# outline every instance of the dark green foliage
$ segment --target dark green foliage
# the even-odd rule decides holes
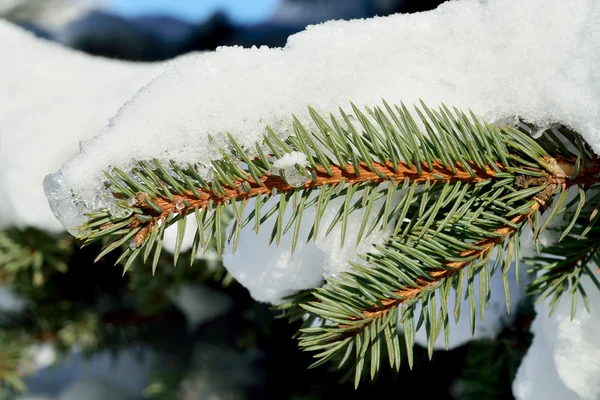
[[[147,269],[141,262],[131,267],[140,273],[123,276],[121,268],[112,266],[119,253],[93,264],[93,260],[101,248],[99,243],[80,250],[69,234],[51,235],[32,229],[23,230],[11,229],[0,233],[0,273],[6,281],[0,280],[0,287],[7,283],[14,292],[26,300],[25,311],[11,313],[0,311],[0,399],[10,399],[14,393],[24,389],[24,380],[38,368],[31,362],[35,352],[30,351],[32,346],[48,345],[57,351],[58,359],[68,356],[75,345],[87,356],[94,356],[98,351],[113,350],[116,355],[124,346],[148,344],[158,351],[170,351],[169,342],[186,330],[183,317],[174,307],[166,292],[183,283],[207,283],[219,287],[223,284],[231,284],[231,278],[218,260],[210,265],[203,260],[196,260],[191,268],[173,268],[173,256],[164,251],[159,262],[162,267],[154,277],[146,273]],[[44,280],[31,279],[37,273],[42,275]],[[189,252],[183,256],[189,259]]]
[[[533,336],[530,331],[531,322],[535,316],[533,305],[531,299],[525,299],[517,308],[514,318],[510,323],[506,323],[496,338],[488,340],[479,340],[470,342],[465,346],[467,350],[465,361],[459,380],[455,386],[456,398],[467,400],[492,399],[498,400],[503,399],[510,400],[514,399],[510,390],[519,366],[531,343]]]
[[[4,332],[0,329],[0,399],[8,398],[9,394],[15,391],[21,391],[25,390],[25,385],[21,378],[17,372],[23,361],[25,348],[23,338],[17,334]]]
[[[596,194],[586,201],[585,191],[579,187],[578,197],[573,200],[571,206],[567,205],[567,209],[574,210],[574,216],[566,228],[561,229],[555,228],[552,233],[556,236],[561,235],[560,240],[542,248],[539,255],[525,261],[531,268],[531,272],[536,274],[537,278],[528,288],[528,293],[537,297],[538,301],[550,300],[549,307],[551,315],[560,301],[565,301],[564,294],[571,296],[571,319],[575,317],[579,300],[583,301],[585,308],[589,311],[593,305],[589,304],[586,293],[582,285],[582,279],[588,279],[600,290],[600,283],[597,277],[597,268],[600,264],[600,227],[595,224],[598,217],[597,203],[600,196]]]
[[[14,286],[34,286],[38,287],[44,284],[50,275],[54,273],[66,273],[68,260],[73,251],[73,238],[67,234],[49,234],[33,228],[22,229],[11,228],[0,232],[0,282],[7,282]]]

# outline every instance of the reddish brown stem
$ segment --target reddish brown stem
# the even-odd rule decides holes
[[[237,179],[233,187],[223,186],[223,193],[217,194],[199,189],[199,197],[190,192],[173,195],[173,199],[162,197],[150,199],[162,212],[158,212],[146,202],[148,194],[142,193],[138,194],[138,205],[154,217],[149,222],[135,221],[130,228],[145,224],[134,238],[135,244],[141,246],[155,223],[159,220],[164,221],[171,213],[185,215],[197,208],[207,209],[211,202],[218,205],[234,200],[246,200],[259,196],[271,196],[274,191],[285,193],[301,189],[336,186],[343,182],[350,184],[358,184],[366,182],[378,184],[388,181],[401,182],[408,178],[414,184],[428,181],[449,183],[458,181],[468,184],[474,184],[493,179],[497,170],[504,171],[504,166],[497,164],[495,169],[488,165],[484,168],[469,163],[473,176],[458,164],[455,171],[435,161],[430,168],[423,164],[421,174],[415,166],[410,167],[404,163],[400,163],[395,167],[390,163],[380,163],[372,162],[373,169],[364,163],[360,163],[357,172],[350,163],[343,167],[330,165],[331,176],[322,166],[313,171],[317,179],[309,179],[300,188],[290,185],[281,177],[268,174],[263,175],[257,183],[251,177],[247,180]],[[518,225],[527,220],[539,209],[547,207],[556,188],[560,186],[565,190],[571,186],[579,184],[588,186],[599,181],[596,177],[600,171],[600,162],[595,159],[591,166],[581,169],[577,177],[571,179],[575,166],[571,160],[548,158],[544,160],[550,167],[552,173],[539,169],[534,170],[544,175],[539,177],[527,176],[520,176],[515,181],[515,187],[525,188],[545,185],[546,189],[533,197],[536,201],[528,213],[511,218],[512,224]],[[392,299],[382,300],[382,306],[374,304],[371,309],[362,311],[365,317],[382,316],[390,309],[416,296],[445,278],[450,277],[472,262],[448,262],[446,268],[431,272],[433,279],[417,278],[414,288],[400,290],[394,293],[403,300]],[[496,237],[484,239],[477,244],[478,250],[469,250],[459,253],[461,257],[479,259],[486,256],[493,246],[505,240],[514,229],[509,226],[503,226],[495,229]]]
[[[599,181],[597,177],[600,171],[600,161],[595,159],[592,165],[582,168],[576,177],[572,177],[575,169],[574,163],[564,159],[545,159],[546,163],[551,166],[553,173],[544,172],[544,177],[524,177],[519,184],[525,187],[546,185],[546,189],[532,197],[536,201],[527,213],[513,217],[510,221],[515,226],[529,220],[532,215],[541,208],[549,207],[554,191],[559,187],[565,190],[574,185],[583,185],[587,187]],[[363,316],[367,318],[373,317],[378,318],[383,316],[391,309],[402,304],[443,280],[459,272],[473,261],[468,262],[449,262],[445,264],[446,268],[431,272],[432,279],[418,278],[415,282],[416,286],[413,288],[400,290],[393,293],[403,299],[387,299],[379,302],[383,305],[375,305],[371,308],[362,312]],[[515,230],[511,226],[505,225],[494,230],[495,237],[485,239],[477,243],[478,250],[469,250],[459,253],[460,257],[475,259],[481,259],[487,256],[488,252],[492,250],[495,245],[502,242]],[[353,319],[358,320],[364,318],[358,316]],[[358,329],[361,327],[352,325]]]
[[[451,276],[459,272],[473,261],[464,261],[460,262],[449,262],[445,263],[446,269],[441,269],[430,273],[434,280],[427,280],[422,278],[418,278],[415,283],[417,287],[396,291],[394,294],[403,298],[401,299],[389,299],[381,301],[383,307],[375,306],[372,309],[363,311],[363,316],[369,318],[375,316],[376,318],[384,316],[387,311],[417,296],[422,292],[435,285],[443,279]],[[505,240],[514,229],[508,226],[504,226],[494,230],[495,237],[485,239],[477,243],[478,249],[467,250],[460,253],[460,257],[479,259],[485,257],[489,251],[491,251],[495,245]],[[518,225],[527,220],[539,209],[541,203],[535,202],[532,206],[528,213],[513,217],[509,222]],[[354,319],[358,320],[359,316]]]
[[[378,184],[388,181],[401,182],[407,179],[414,183],[419,183],[427,181],[446,182],[455,182],[460,181],[464,183],[473,184],[492,179],[495,175],[495,170],[489,166],[482,168],[473,164],[469,165],[476,175],[474,177],[460,166],[456,166],[456,172],[438,162],[434,162],[431,169],[424,165],[420,174],[415,166],[410,167],[406,164],[399,163],[396,168],[390,163],[381,163],[373,162],[373,171],[364,163],[358,164],[358,174],[351,164],[341,167],[334,165],[330,165],[331,175],[323,168],[319,166],[315,171],[316,179],[310,179],[300,187],[291,186],[281,177],[268,174],[262,176],[258,184],[250,177],[246,182],[240,179],[236,180],[234,187],[224,186],[222,194],[217,194],[203,190],[199,190],[199,197],[188,191],[183,194],[173,194],[173,200],[165,197],[152,198],[151,201],[161,209],[160,214],[146,202],[148,194],[140,193],[137,197],[138,205],[154,217],[149,222],[135,221],[130,225],[132,229],[144,223],[144,227],[133,238],[137,247],[141,246],[155,223],[159,220],[164,221],[171,213],[183,215],[187,215],[197,208],[206,209],[210,203],[221,204],[234,200],[246,200],[259,196],[271,196],[273,192],[287,193],[301,189],[336,186],[343,182],[350,184],[358,184],[367,182]],[[498,169],[503,170],[502,165],[497,165]],[[244,184],[250,187],[243,188]]]

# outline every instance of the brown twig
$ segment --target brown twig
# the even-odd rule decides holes
[[[553,170],[552,174],[545,172],[543,177],[522,177],[514,184],[524,187],[547,185],[545,190],[537,194],[533,198],[535,202],[527,213],[513,217],[510,221],[515,226],[529,220],[536,211],[548,207],[554,192],[560,186],[564,191],[573,186],[581,184],[587,187],[599,181],[597,177],[600,171],[600,160],[595,159],[593,164],[580,170],[576,177],[572,177],[575,168],[573,163],[563,159],[548,159],[544,159]],[[435,285],[443,279],[451,276],[459,272],[474,261],[463,262],[446,262],[445,268],[428,273],[434,278],[430,280],[419,277],[415,282],[416,287],[394,292],[403,299],[388,299],[380,301],[381,305],[374,305],[370,309],[362,311],[363,317],[357,316],[354,320],[373,317],[378,318],[382,317],[391,309],[415,297],[427,289]],[[462,252],[458,255],[473,260],[484,258],[495,245],[502,242],[515,230],[511,226],[505,225],[496,229],[494,237],[485,239],[477,243],[478,250],[467,250]],[[359,330],[362,326],[351,325]]]
[[[364,163],[359,163],[357,173],[351,163],[343,167],[333,165],[329,166],[332,176],[323,168],[319,166],[314,172],[316,179],[310,179],[303,185],[299,187],[291,186],[282,178],[268,173],[261,177],[259,184],[250,178],[247,182],[240,179],[235,181],[235,187],[224,186],[222,194],[217,194],[203,190],[199,190],[200,197],[187,190],[184,194],[173,194],[173,200],[165,197],[152,198],[151,201],[161,209],[160,213],[147,203],[148,194],[140,192],[137,196],[137,205],[149,214],[154,216],[148,223],[136,220],[128,227],[133,228],[144,225],[134,238],[134,242],[137,247],[141,246],[154,225],[160,220],[164,222],[171,213],[182,215],[187,215],[197,208],[206,209],[210,203],[217,204],[223,204],[233,200],[246,200],[259,196],[271,196],[273,192],[286,193],[301,189],[309,189],[319,187],[336,186],[343,182],[354,185],[367,182],[378,184],[388,181],[401,182],[408,178],[413,184],[427,181],[446,182],[460,182],[473,184],[492,179],[495,175],[495,170],[489,166],[482,168],[474,164],[469,164],[475,176],[464,170],[461,166],[457,165],[456,172],[438,162],[434,162],[430,170],[425,164],[420,174],[415,166],[409,167],[404,163],[399,163],[396,168],[390,163],[381,163],[373,162],[373,171]],[[503,170],[502,166],[498,164],[497,169]]]
[[[445,263],[446,269],[441,269],[430,273],[434,280],[428,280],[421,278],[416,279],[416,287],[397,291],[394,294],[403,298],[401,299],[389,299],[381,301],[383,307],[377,306],[369,310],[364,310],[363,315],[367,318],[384,316],[387,311],[415,297],[427,289],[435,285],[443,279],[451,276],[462,270],[465,266],[469,265],[473,261],[463,261],[459,262],[449,262]],[[514,229],[507,225],[494,230],[495,237],[485,239],[477,243],[478,249],[467,250],[460,253],[460,257],[476,259],[480,259],[486,256],[488,252],[492,250],[495,245],[505,240]],[[513,217],[510,222],[517,225],[529,219],[540,207],[540,203],[536,201],[527,213]],[[354,319],[358,320],[359,316]]]
[[[218,205],[234,200],[246,200],[259,196],[271,196],[274,191],[285,193],[297,190],[339,185],[343,182],[354,185],[367,182],[378,184],[388,181],[401,182],[408,178],[413,184],[429,181],[450,183],[458,181],[469,184],[474,184],[495,178],[496,170],[505,171],[504,166],[497,164],[495,169],[488,165],[484,169],[474,164],[468,164],[475,174],[473,176],[458,164],[454,170],[435,161],[430,168],[424,164],[420,174],[415,166],[410,167],[405,163],[400,163],[395,167],[390,163],[372,163],[373,169],[364,163],[360,163],[357,172],[350,163],[343,167],[330,165],[331,176],[322,166],[313,171],[316,178],[307,180],[305,184],[299,187],[291,186],[281,177],[268,174],[263,175],[257,182],[250,178],[246,181],[239,179],[235,181],[234,187],[224,185],[222,193],[218,194],[205,190],[198,189],[199,196],[188,191],[183,194],[173,194],[171,199],[164,197],[158,197],[150,199],[161,211],[159,212],[147,202],[149,194],[139,192],[136,205],[154,217],[150,221],[144,222],[136,220],[129,227],[133,228],[144,225],[134,238],[135,246],[141,246],[154,225],[160,220],[164,222],[170,214],[187,215],[196,208],[207,209],[210,203]],[[596,158],[592,164],[580,170],[578,175],[573,180],[574,162],[560,158],[547,158],[543,160],[550,166],[552,173],[538,168],[534,171],[543,173],[542,177],[524,176],[517,176],[514,187],[523,188],[546,185],[546,189],[532,197],[536,201],[527,213],[513,217],[510,221],[513,225],[518,225],[528,220],[539,209],[547,208],[555,190],[560,186],[564,190],[574,185],[580,184],[588,186],[599,181],[596,177],[600,171],[600,163]],[[403,299],[387,299],[367,310],[363,310],[363,316],[368,318],[383,316],[389,310],[416,296],[446,278],[460,271],[472,261],[446,263],[445,268],[430,273],[433,279],[417,278],[414,288],[400,290],[394,293]],[[495,229],[493,238],[487,238],[476,244],[478,250],[466,250],[458,255],[472,260],[481,259],[497,244],[506,239],[514,229],[507,225]]]

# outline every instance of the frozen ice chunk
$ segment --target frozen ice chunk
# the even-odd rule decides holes
[[[309,172],[304,167],[309,166],[306,154],[298,152],[290,152],[292,153],[287,153],[282,157],[274,162],[271,169],[271,174],[274,175],[280,176],[290,185],[296,187],[302,186],[307,181],[310,176]]]

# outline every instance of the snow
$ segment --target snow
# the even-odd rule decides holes
[[[137,399],[150,382],[156,366],[160,365],[164,360],[160,354],[147,347],[133,345],[123,347],[116,355],[110,350],[98,352],[89,358],[85,356],[76,348],[71,349],[66,359],[50,367],[41,369],[36,375],[25,376],[25,382],[32,396],[46,395],[57,400],[75,399],[79,400],[108,399],[118,399],[122,398]]]
[[[595,44],[600,32],[596,23],[600,16],[600,6],[583,0],[567,3],[558,0],[510,1],[463,0],[445,4],[432,12],[350,21],[334,21],[315,26],[291,37],[284,49],[223,47],[216,52],[185,57],[171,64],[161,76],[148,85],[121,109],[99,136],[83,143],[80,153],[45,181],[49,199],[57,216],[71,232],[83,221],[82,212],[104,205],[111,200],[99,192],[103,178],[101,171],[109,166],[129,167],[132,161],[157,157],[161,160],[207,162],[221,155],[208,142],[207,134],[231,133],[241,144],[253,145],[267,125],[285,135],[289,130],[292,112],[302,121],[307,121],[307,104],[324,113],[335,112],[339,105],[347,109],[349,99],[359,106],[379,104],[381,100],[414,102],[420,97],[433,107],[442,101],[461,108],[470,108],[490,122],[518,115],[539,125],[560,121],[583,133],[595,148],[599,150],[600,85],[594,75],[599,53]]]
[[[285,49],[261,49],[223,48],[213,53],[188,56],[170,64],[162,75],[144,88],[126,104],[97,137],[83,142],[79,153],[46,179],[45,188],[54,213],[72,233],[84,221],[83,212],[110,205],[113,197],[101,191],[104,170],[110,166],[131,167],[132,161],[156,157],[162,161],[207,163],[220,156],[215,147],[226,142],[222,133],[229,132],[243,145],[252,146],[268,125],[283,135],[290,133],[291,114],[307,122],[307,104],[324,113],[335,111],[338,106],[348,107],[348,99],[359,106],[378,104],[382,97],[391,101],[403,100],[410,103],[421,97],[431,106],[443,102],[472,110],[490,121],[504,120],[518,115],[541,126],[560,121],[583,133],[595,148],[599,148],[600,87],[594,74],[599,54],[594,44],[600,33],[594,24],[600,17],[600,7],[583,0],[567,5],[560,1],[487,1],[463,0],[446,4],[431,12],[364,20],[328,22],[291,37]],[[284,292],[317,283],[323,273],[323,259],[308,243],[292,255],[290,240],[279,245],[279,251],[266,256],[264,236],[251,240],[246,231],[240,239],[239,253],[225,263],[235,277],[252,276],[249,280],[277,281]],[[268,287],[257,298],[278,298],[278,289]],[[214,135],[216,145],[209,144],[207,133]],[[242,273],[233,260],[244,264]],[[568,22],[562,21],[567,13],[570,17]],[[345,264],[345,254],[338,254]]]
[[[27,349],[27,353],[36,370],[48,367],[54,364],[57,360],[57,355],[55,350],[52,344],[48,343],[43,343],[41,344],[36,344],[32,345]]]
[[[63,227],[52,214],[43,191],[42,182],[45,175],[57,169],[65,159],[77,153],[79,140],[91,137],[107,124],[110,117],[141,87],[159,73],[162,68],[161,64],[134,64],[93,57],[67,49],[49,41],[39,39],[10,23],[0,20],[0,50],[2,54],[0,81],[0,195],[3,200],[3,206],[0,210],[0,229],[9,226],[32,226],[48,231],[64,231]]]
[[[600,6],[580,0],[569,4],[557,0],[509,1],[491,0],[487,2],[464,0],[445,4],[432,12],[350,21],[335,21],[312,27],[290,38],[285,49],[223,47],[214,53],[191,55],[171,63],[162,74],[134,96],[96,137],[81,143],[80,152],[45,180],[45,190],[54,213],[71,233],[85,220],[84,212],[113,204],[112,195],[102,192],[103,172],[110,166],[130,167],[133,161],[155,157],[162,161],[207,163],[221,156],[216,147],[225,143],[224,133],[228,132],[243,146],[253,146],[267,124],[282,135],[289,135],[292,113],[305,123],[308,119],[307,104],[325,114],[342,106],[348,111],[348,99],[359,106],[379,104],[381,100],[414,102],[419,98],[434,106],[441,102],[469,109],[490,121],[506,120],[518,115],[541,126],[560,121],[583,133],[595,148],[599,149],[600,86],[594,75],[600,54],[594,44],[600,36],[596,23],[600,17]],[[242,233],[238,255],[225,254],[225,266],[260,300],[277,301],[281,294],[314,285],[330,274],[325,259],[333,259],[345,266],[352,256],[319,239],[316,244],[303,244],[292,254],[290,237],[284,238],[277,252],[266,252],[270,227],[268,222],[258,237],[248,229]],[[367,248],[381,238],[364,241]],[[290,170],[289,159],[278,160]],[[215,145],[208,142],[208,132],[213,136]],[[306,225],[299,237],[306,237]]]
[[[186,219],[186,225],[184,233],[184,239],[180,251],[184,252],[190,249],[193,243],[193,237],[197,229],[197,224],[194,215],[189,215]],[[163,242],[163,248],[170,253],[174,253],[176,248],[177,238],[177,225],[173,225],[165,229],[165,232]],[[198,255],[197,253],[197,258],[203,257],[200,251]]]
[[[28,301],[15,293],[11,288],[5,285],[0,284],[0,322],[3,318],[2,313],[20,313],[24,311],[28,305]]]
[[[310,178],[310,174],[306,169],[302,170],[296,167],[308,167],[309,165],[308,160],[305,154],[298,152],[285,153],[281,158],[276,160],[273,164],[270,173],[274,175],[282,177],[289,185],[297,187],[301,186]]]
[[[600,311],[597,306],[600,302],[600,292],[587,277],[581,280],[591,306],[591,313],[587,312],[580,300],[575,321],[571,321],[571,305],[570,296],[564,296],[552,317],[548,317],[549,307],[548,300],[536,306],[537,315],[532,326],[534,340],[519,368],[513,386],[513,392],[517,400],[533,400],[537,399],[552,400],[594,400],[600,398],[600,349],[597,338],[600,327]]]
[[[315,218],[315,209],[307,209],[303,214],[303,221],[300,226],[297,247],[292,251],[292,234],[283,235],[276,251],[270,250],[267,246],[276,218],[269,218],[261,227],[258,235],[251,229],[245,229],[241,231],[236,252],[229,245],[223,256],[223,263],[231,275],[247,289],[255,300],[276,304],[284,303],[284,297],[291,295],[300,290],[313,288],[322,284],[325,278],[335,277],[341,272],[348,269],[348,261],[360,262],[358,255],[371,251],[373,246],[382,242],[389,235],[387,231],[375,231],[356,245],[356,241],[365,210],[357,210],[348,218],[346,239],[342,247],[341,240],[341,224],[337,224],[329,235],[325,235],[327,228],[333,220],[345,201],[342,197],[331,201],[323,215],[317,239],[306,241]],[[265,212],[277,203],[277,198],[271,198],[262,208]],[[287,207],[283,221],[287,221],[293,212],[292,207]],[[379,199],[374,204],[373,209],[381,208],[385,199]],[[254,209],[251,203],[246,207],[244,218]],[[374,215],[368,221],[373,222]],[[395,202],[399,197],[396,193]]]
[[[232,299],[223,293],[203,285],[182,284],[175,288],[171,288],[168,293],[169,298],[184,314],[186,318],[189,330],[194,331],[199,325],[222,315],[231,309],[232,305]]]

